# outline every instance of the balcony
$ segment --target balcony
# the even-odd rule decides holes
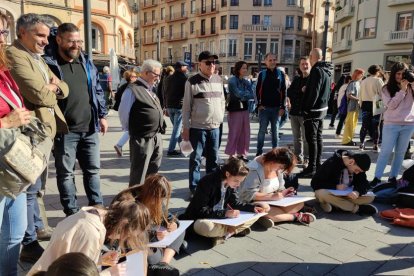
[[[142,1],[144,2],[140,3],[140,9],[142,10],[155,7],[158,5],[158,0],[148,0],[146,1]]]
[[[186,40],[188,38],[188,34],[185,32],[178,32],[180,33],[175,33],[166,35],[164,39],[169,42],[184,40]]]
[[[175,21],[184,20],[188,18],[187,12],[176,12],[178,13],[174,13],[169,15],[165,18],[166,22],[171,22]]]
[[[208,15],[218,13],[218,5],[214,5],[216,6],[207,6],[203,8],[200,8],[196,9],[196,15],[199,16]]]
[[[145,36],[142,40],[142,45],[147,45],[156,44],[157,42],[157,38],[156,36],[152,37],[154,36],[150,36],[146,37],[145,39]]]
[[[341,9],[336,11],[335,14],[335,23],[338,23],[346,20],[350,18],[354,15],[354,11],[355,7],[354,6],[346,5]]]
[[[284,28],[283,31],[284,34],[291,34],[305,36],[310,36],[311,34],[312,33],[308,30],[299,30],[292,28]]]
[[[352,40],[347,39],[343,39],[343,40],[333,43],[333,52],[337,53],[346,51],[351,50],[352,46]]]
[[[248,32],[280,32],[282,31],[282,27],[278,25],[263,25],[249,24],[247,25],[242,25],[242,30]]]
[[[213,28],[215,29],[206,29],[202,30],[204,29],[198,30],[196,32],[196,36],[199,37],[206,37],[219,35],[217,33],[217,28]]]
[[[280,61],[283,63],[292,64],[296,64],[298,59],[299,58],[301,57],[297,56],[296,56],[292,53],[284,53],[281,58]]]
[[[388,6],[394,6],[401,5],[410,4],[414,4],[414,0],[388,0]]]
[[[156,25],[159,23],[156,21],[156,19],[153,20],[141,21],[141,26],[146,27]]]
[[[413,29],[409,29],[411,30],[399,31],[389,31],[384,33],[384,44],[393,44],[414,43],[414,34]]]
[[[303,13],[304,13],[304,9],[305,10],[303,6],[299,6],[301,5],[298,3],[290,5],[288,3],[287,7],[289,10],[290,11],[297,11]],[[297,2],[299,2],[298,0]]]
[[[166,0],[166,4],[167,3],[178,1],[179,0]]]

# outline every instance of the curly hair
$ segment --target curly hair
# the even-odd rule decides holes
[[[286,171],[289,175],[296,165],[297,161],[297,159],[293,152],[290,149],[282,147],[276,147],[278,148],[274,148],[268,152],[263,155],[263,162],[266,163],[271,162],[281,164],[285,166],[285,173]]]

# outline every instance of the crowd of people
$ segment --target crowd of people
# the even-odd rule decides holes
[[[164,70],[160,62],[149,59],[142,63],[140,73],[132,69],[124,72],[125,83],[117,89],[115,105],[124,133],[114,147],[118,156],[123,156],[122,148],[129,139],[130,163],[129,188],[116,195],[109,206],[104,207],[100,184],[100,133],[107,133],[108,98],[112,98],[110,75],[103,80],[89,57],[83,53],[79,28],[70,22],[58,26],[52,45],[49,23],[45,17],[35,14],[25,14],[18,18],[16,28],[17,38],[9,48],[5,45],[10,26],[6,14],[0,14],[0,129],[16,128],[28,124],[31,116],[37,116],[47,128],[48,134],[54,141],[54,156],[58,189],[63,211],[67,217],[54,229],[48,226],[42,202],[47,178],[47,169],[27,191],[19,193],[13,199],[0,193],[0,275],[17,275],[17,260],[35,263],[28,275],[56,275],[57,271],[77,271],[78,275],[124,275],[126,267],[121,257],[131,251],[144,251],[148,266],[143,267],[143,271],[160,269],[169,273],[179,273],[170,263],[173,257],[186,247],[185,234],[180,235],[171,245],[163,249],[147,246],[150,242],[162,240],[166,235],[179,227],[180,219],[194,220],[193,231],[198,235],[210,238],[214,247],[232,236],[247,236],[255,222],[268,230],[276,223],[293,222],[308,225],[316,220],[313,209],[301,202],[286,207],[270,206],[265,201],[276,201],[297,194],[299,178],[311,178],[311,185],[322,210],[328,213],[336,209],[363,215],[373,215],[378,211],[372,203],[376,196],[368,191],[379,184],[388,161],[394,150],[389,182],[396,182],[414,127],[414,98],[411,84],[414,80],[406,64],[398,62],[393,65],[388,80],[381,79],[381,66],[373,65],[368,68],[369,77],[363,79],[366,70],[359,68],[333,86],[333,64],[323,61],[322,50],[316,48],[300,60],[296,74],[291,82],[282,68],[277,68],[277,57],[273,52],[264,56],[265,67],[253,82],[247,78],[248,64],[243,61],[237,62],[226,86],[217,72],[218,56],[206,50],[198,55],[198,72],[188,77],[188,64],[182,61]],[[166,157],[182,156],[178,144],[187,142],[192,146],[188,167],[189,205],[179,219],[167,210],[172,191],[171,183],[158,173],[163,157],[162,137],[166,129],[165,117],[170,118],[173,127]],[[343,147],[323,162],[323,123],[333,94],[333,111],[329,127],[334,128],[336,112],[339,116],[336,134]],[[256,104],[259,122],[256,156],[252,161],[248,159],[251,135],[249,113],[251,101]],[[241,211],[268,214],[235,227],[226,226],[209,220],[239,217]],[[88,207],[78,207],[74,174],[76,159],[82,171]],[[286,119],[290,117],[294,148],[279,147],[279,130]],[[365,145],[367,134],[373,140],[373,151],[379,152],[374,179],[369,183],[366,174],[372,164]],[[229,132],[224,153],[230,157],[224,164],[218,164],[224,118],[226,110]],[[362,115],[359,152],[353,151],[346,147],[358,145],[353,141],[360,111]],[[271,149],[264,152],[264,144],[270,123]],[[299,164],[304,169],[295,176],[291,171]],[[45,250],[37,240],[51,239]],[[343,191],[345,196],[332,195],[331,190]],[[18,108],[13,110],[4,98],[13,102]],[[202,176],[201,167],[204,158],[206,175]],[[97,266],[110,268],[97,272]]]

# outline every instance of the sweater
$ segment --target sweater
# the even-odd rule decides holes
[[[380,78],[374,76],[370,76],[362,81],[360,87],[360,89],[359,98],[361,102],[365,101],[369,101],[373,102],[375,99],[375,95],[380,95],[383,87],[384,83]]]
[[[394,95],[394,97],[391,97],[388,91],[386,86],[384,86],[382,92],[382,99],[386,109],[383,115],[384,120],[384,124],[403,125],[414,125],[414,103],[413,90],[410,86],[407,90],[407,93],[401,90]]]

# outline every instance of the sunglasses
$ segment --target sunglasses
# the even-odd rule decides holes
[[[219,64],[219,61],[217,60],[210,61],[208,60],[207,61],[203,61],[207,66],[216,65],[214,64]]]
[[[4,35],[2,36],[7,37],[9,35],[10,31],[6,29],[2,29],[4,30],[0,30],[0,35]]]

